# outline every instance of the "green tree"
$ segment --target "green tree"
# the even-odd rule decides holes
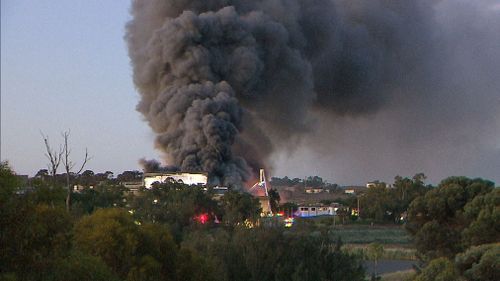
[[[179,253],[176,268],[176,276],[177,280],[182,281],[205,281],[220,280],[214,276],[212,270],[207,262],[202,257],[191,251],[187,249],[182,248]]]
[[[141,238],[138,227],[134,222],[131,215],[124,210],[115,208],[103,209],[98,210],[91,215],[83,218],[75,225],[75,247],[85,253],[99,257],[122,278],[126,278],[127,275],[134,262],[135,255]]]
[[[4,161],[5,162],[0,162],[0,206],[4,204],[12,197],[17,188],[19,183],[17,178],[15,174],[9,166],[8,162]]]
[[[395,202],[392,197],[389,189],[383,184],[379,184],[373,187],[368,188],[366,192],[359,196],[360,206],[360,216],[364,219],[373,219],[378,221],[389,220],[393,221],[391,210],[395,209],[393,206]]]
[[[373,261],[374,261],[375,267],[375,274],[373,275],[378,276],[377,269],[379,259],[383,256],[384,252],[384,248],[382,244],[376,243],[372,243],[370,244],[369,245],[367,251],[368,258]]]
[[[210,224],[215,219],[215,215],[220,213],[219,208],[216,201],[211,198],[210,194],[206,192],[199,186],[188,186],[181,183],[169,182],[155,184],[152,189],[143,189],[137,196],[133,196],[129,198],[130,209],[134,212],[134,216],[139,220],[143,222],[160,223],[168,224],[176,240],[180,241],[182,237],[182,233],[185,228],[195,223],[195,216],[202,214],[206,214],[208,218],[207,224]]]
[[[54,204],[54,197],[52,193],[57,189],[38,189],[26,194],[16,193],[17,183],[15,175],[6,162],[1,162],[0,168],[0,259],[2,278],[8,276],[22,280],[34,280],[53,272],[56,265],[56,260],[64,259],[71,247],[71,238],[72,220],[64,209],[63,201],[64,195],[60,199],[60,204]]]
[[[118,276],[98,257],[93,256],[81,253],[82,252],[73,252],[69,257],[61,258],[55,260],[53,272],[48,272],[44,279],[48,281],[117,281],[119,280]]]
[[[270,203],[271,211],[274,213],[278,213],[279,203],[281,199],[279,194],[277,190],[272,188],[268,191],[268,194]]]
[[[146,255],[139,258],[137,264],[131,268],[127,276],[127,281],[152,281],[169,280],[173,279],[164,279],[164,276],[162,274],[161,263],[149,255]]]
[[[500,224],[498,223],[500,220],[500,189],[497,188],[490,192],[476,197],[464,207],[464,215],[469,224],[463,232],[463,243],[466,245],[477,245],[495,242],[500,242]]]
[[[92,188],[84,188],[81,192],[73,194],[72,200],[73,202],[72,213],[76,215],[91,214],[96,208],[120,207],[124,207],[126,202],[125,197],[125,193],[126,189],[121,185],[116,184],[112,183],[104,182]]]
[[[476,197],[487,193],[493,190],[493,183],[489,181],[481,179],[471,179],[464,177],[452,177],[442,181],[437,188],[430,190],[422,196],[417,197],[411,204],[408,213],[408,221],[406,228],[415,238],[415,242],[417,249],[424,259],[432,259],[438,257],[446,257],[451,258],[457,253],[461,252],[466,248],[467,244],[462,242],[462,231],[469,225],[463,215],[464,207]]]
[[[130,213],[122,209],[114,208],[96,210],[92,215],[82,218],[75,226],[75,247],[84,253],[100,257],[120,278],[130,280],[175,280],[176,261],[178,257],[176,244],[166,226],[146,223],[139,225],[134,221]]]
[[[364,272],[360,258],[342,251],[340,245],[336,247],[334,242],[326,235],[313,235],[309,232],[300,232],[285,230],[281,227],[266,226],[264,227],[248,229],[244,228],[219,228],[212,232],[198,231],[189,234],[182,243],[182,248],[188,249],[200,256],[205,257],[205,262],[209,261],[210,268],[218,280],[230,281],[307,280],[332,280],[349,281],[364,280]]]
[[[147,223],[140,226],[140,238],[135,255],[141,257],[138,263],[133,267],[131,272],[128,277],[130,279],[133,275],[135,280],[154,280],[157,276],[161,276],[161,280],[173,280],[174,276],[178,254],[177,246],[169,230],[165,225],[153,224]]]
[[[391,192],[393,203],[391,212],[395,213],[394,214],[394,220],[399,221],[402,216],[402,214],[406,212],[410,204],[416,197],[424,195],[428,191],[433,187],[429,185],[425,185],[424,180],[425,182],[426,177],[423,173],[419,173],[411,178],[404,178],[400,176],[396,176]]]
[[[467,280],[476,281],[490,281],[497,280],[500,275],[500,243],[494,243],[492,244],[486,244],[479,246],[475,246],[470,248],[465,252],[457,255],[455,259],[455,263],[459,271]]]
[[[459,277],[458,273],[453,263],[449,260],[445,258],[439,258],[431,261],[413,281],[457,281]]]
[[[23,197],[16,197],[8,204],[0,206],[2,210],[2,215],[0,223],[0,263],[2,266],[2,272],[9,272],[14,273],[20,280],[34,280],[53,271],[54,266],[54,261],[66,255],[69,251],[71,247],[71,233],[72,223],[68,213],[65,211],[63,206],[55,207],[42,204],[35,205],[27,200]]]
[[[221,199],[221,204],[223,211],[224,215],[223,220],[228,225],[234,226],[247,220],[254,221],[259,217],[261,211],[260,204],[258,199],[249,194],[245,193],[241,193],[236,191],[228,191]]]

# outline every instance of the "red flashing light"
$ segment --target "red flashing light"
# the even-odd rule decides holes
[[[209,218],[208,213],[202,213],[202,214],[195,216],[196,217],[194,219],[198,222],[202,224],[206,224],[207,223]]]

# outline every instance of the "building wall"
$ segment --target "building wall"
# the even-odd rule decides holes
[[[300,217],[309,217],[327,215],[336,215],[335,208],[330,206],[300,206],[295,214]]]
[[[269,198],[265,196],[259,196],[258,198],[262,209],[262,213],[265,214],[272,213],[271,208],[270,210],[270,205]]]
[[[171,178],[178,182],[181,181],[185,184],[190,185],[198,185],[203,186],[207,185],[208,179],[207,174],[197,173],[146,173],[144,176],[144,187],[150,189],[153,183],[158,182],[163,183],[166,179]]]

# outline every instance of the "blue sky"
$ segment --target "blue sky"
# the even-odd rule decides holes
[[[125,43],[123,39],[125,24],[129,18],[128,1],[29,1],[1,1],[1,82],[2,103],[1,158],[8,161],[19,174],[33,174],[47,165],[40,130],[48,135],[51,143],[56,147],[61,141],[61,132],[70,128],[74,162],[79,162],[87,146],[92,158],[87,167],[99,171],[111,170],[117,172],[127,169],[139,169],[137,160],[142,157],[153,157],[157,154],[152,149],[153,137],[149,129],[135,109],[138,98],[132,83],[130,66]]]

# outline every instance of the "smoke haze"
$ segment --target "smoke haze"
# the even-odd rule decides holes
[[[132,1],[132,20],[127,26],[127,40],[134,73],[134,82],[142,97],[137,107],[156,134],[156,147],[164,153],[164,164],[176,166],[183,170],[208,172],[212,182],[238,187],[262,167],[275,168],[275,173],[287,175],[316,173],[341,182],[354,182],[422,171],[436,177],[477,171],[479,176],[495,175],[500,166],[500,116],[499,112],[500,68],[500,6],[498,1],[360,1],[353,0],[194,1]]]

